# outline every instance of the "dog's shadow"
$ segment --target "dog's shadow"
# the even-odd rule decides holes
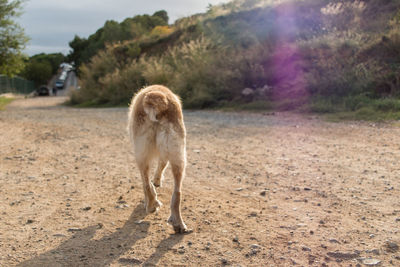
[[[145,216],[145,212],[142,204],[139,204],[132,213],[130,217],[122,228],[111,234],[103,237],[97,240],[93,239],[94,236],[99,227],[98,225],[88,227],[76,232],[72,237],[62,243],[57,247],[51,250],[37,256],[18,265],[19,266],[108,266],[126,252],[131,249],[134,244],[139,240],[147,236],[150,223],[145,221],[141,221]],[[171,235],[170,237],[162,241],[157,248],[155,253],[144,263],[156,264],[170,248],[182,240],[182,235]],[[125,261],[131,265],[141,264],[142,262],[134,258],[130,259],[122,258],[121,263]],[[165,247],[167,244],[168,248]]]

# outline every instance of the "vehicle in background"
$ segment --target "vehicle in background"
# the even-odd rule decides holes
[[[68,72],[73,70],[73,65],[63,62],[65,63],[61,63],[60,65],[60,69],[63,71]]]
[[[65,81],[67,77],[67,72],[65,71],[63,71],[60,75],[58,79],[61,80]]]
[[[58,89],[63,89],[65,84],[65,82],[67,78],[68,74],[67,72],[63,70],[59,76],[55,83],[55,87]]]
[[[36,94],[39,96],[49,96],[50,94],[50,89],[45,85],[44,85],[40,86],[40,87],[36,89]]]
[[[56,89],[61,90],[59,89],[64,89],[65,85],[65,83],[68,77],[68,73],[73,70],[73,65],[64,62],[60,64],[59,69],[59,75],[54,85]]]
[[[55,87],[58,89],[63,89],[64,87],[65,80],[60,80],[58,79],[55,83]]]

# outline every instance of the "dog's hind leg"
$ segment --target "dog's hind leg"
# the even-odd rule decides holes
[[[186,233],[190,232],[183,221],[181,214],[180,206],[181,198],[181,193],[182,181],[184,174],[185,165],[185,161],[170,161],[171,165],[172,171],[174,178],[174,189],[171,201],[171,215],[167,221],[173,226],[175,233]]]
[[[162,204],[157,198],[157,194],[155,189],[153,185],[150,181],[149,174],[149,163],[145,161],[141,162],[138,162],[138,164],[140,171],[142,179],[144,192],[145,200],[145,204],[146,212],[148,213],[152,213],[156,211],[160,208]]]
[[[159,159],[158,164],[153,180],[153,184],[155,187],[159,187],[162,185],[162,181],[164,177],[164,171],[167,165],[168,161],[168,160],[163,157],[160,156]]]

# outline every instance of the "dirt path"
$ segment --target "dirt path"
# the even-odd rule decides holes
[[[382,266],[400,266],[400,127],[395,125],[363,123],[327,123],[316,118],[280,113],[270,115],[211,112],[185,112],[185,119],[188,135],[188,164],[183,194],[183,216],[187,225],[195,230],[190,235],[175,235],[167,222],[172,183],[169,167],[162,189],[157,190],[164,205],[157,214],[145,215],[142,200],[143,196],[139,174],[135,165],[125,130],[127,109],[76,109],[57,106],[63,98],[18,99],[0,113],[0,266],[219,266],[352,266],[377,261]]]

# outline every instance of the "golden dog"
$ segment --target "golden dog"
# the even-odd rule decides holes
[[[176,233],[185,233],[189,232],[181,216],[180,206],[182,181],[184,177],[186,162],[186,132],[184,124],[180,99],[167,88],[160,85],[152,85],[139,91],[133,98],[130,107],[128,117],[128,129],[130,137],[133,144],[135,157],[142,177],[144,192],[146,213],[156,212],[161,207],[161,203],[157,198],[157,194],[155,188],[161,186],[164,170],[169,161],[174,179],[174,189],[171,201],[171,215],[167,221],[173,226]],[[153,183],[150,182],[149,171],[152,160],[158,158],[158,166],[154,176]]]

